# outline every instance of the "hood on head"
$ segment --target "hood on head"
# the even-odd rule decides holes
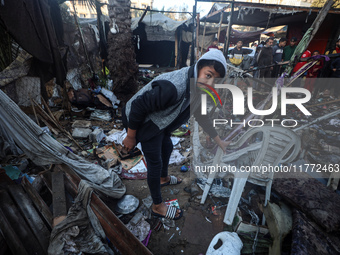
[[[219,62],[224,66],[225,72],[225,76],[220,78],[224,78],[226,76],[227,72],[227,65],[226,60],[223,54],[220,50],[214,49],[216,50],[211,50],[205,53],[196,63],[194,69],[194,73],[195,83],[198,76],[198,69],[197,71],[199,61],[204,60],[214,60]]]

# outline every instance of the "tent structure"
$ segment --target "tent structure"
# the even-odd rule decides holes
[[[234,8],[233,17],[231,21],[232,25],[252,26],[266,29],[274,27],[286,25],[288,26],[287,35],[288,38],[295,36],[300,40],[311,25],[321,8],[313,8],[293,6],[266,4],[242,2],[234,2]],[[311,51],[318,50],[323,53],[327,47],[335,43],[328,38],[335,38],[339,33],[339,26],[334,26],[334,24],[338,24],[340,10],[335,9],[331,9],[318,32],[309,46]],[[215,3],[207,15],[200,19],[201,22],[226,24],[229,24],[229,19],[231,11],[231,4],[227,3],[228,4]],[[220,35],[223,35],[222,30]]]
[[[182,30],[187,29],[186,21],[176,21],[160,13],[152,13],[145,16],[141,22],[140,17],[132,19],[132,23],[131,27],[136,40],[136,48],[137,62],[141,64],[152,64],[162,66],[176,66],[178,62],[182,62],[181,59],[185,60],[188,53],[189,43],[185,43],[182,39]]]

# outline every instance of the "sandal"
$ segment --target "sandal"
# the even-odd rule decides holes
[[[161,188],[162,187],[170,185],[176,185],[182,183],[182,181],[180,181],[174,176],[170,175],[170,180],[168,182],[161,184]]]
[[[181,209],[180,212],[179,216],[175,217],[178,208],[176,207],[171,206],[169,207],[168,208],[165,216],[154,212],[155,211],[151,210],[151,214],[154,216],[161,218],[164,218],[172,220],[176,220],[180,219],[183,215],[183,211]]]

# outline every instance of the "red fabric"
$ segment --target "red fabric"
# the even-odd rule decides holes
[[[316,78],[307,78],[305,82],[304,88],[310,91],[311,95],[313,93],[315,81],[318,79]]]
[[[207,53],[210,49],[215,48],[213,49],[218,49],[218,46],[212,45],[210,45],[207,49]]]
[[[300,68],[306,64],[306,62],[298,62],[294,68],[293,71],[293,73],[297,72]],[[301,58],[304,58],[311,57],[311,52],[308,50],[307,50],[302,54]]]
[[[339,53],[340,53],[340,48],[336,47],[336,52]]]
[[[308,70],[304,88],[309,90],[312,94],[313,93],[314,87],[314,85],[320,71],[323,67],[323,62],[324,61],[320,60],[314,66]]]
[[[308,70],[307,74],[307,78],[317,78],[318,75],[320,71],[323,67],[323,62],[321,59],[320,61],[316,63],[313,67]]]

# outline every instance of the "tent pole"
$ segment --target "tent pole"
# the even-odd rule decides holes
[[[94,73],[94,70],[91,62],[89,58],[88,53],[85,42],[81,27],[80,26],[78,20],[76,9],[74,1],[71,3],[73,3],[74,17],[76,26],[77,26],[80,36],[80,40],[83,47],[86,58],[88,63],[88,67],[89,67],[91,73]]]
[[[203,51],[205,40],[206,26],[206,19],[204,23],[204,28],[202,41],[201,52],[201,57],[203,53]]]
[[[200,21],[200,13],[198,13],[197,15],[197,19],[196,23],[197,21],[196,25],[197,23],[196,34],[196,60],[200,59],[199,58],[199,37]]]
[[[232,1],[231,6],[231,12],[229,17],[230,17],[227,31],[226,40],[225,45],[224,43],[224,48],[223,52],[227,60],[228,58],[228,53],[230,41],[230,38],[232,26],[232,22],[234,10],[234,1]]]
[[[195,0],[195,5],[193,7],[193,24],[192,37],[191,50],[190,65],[193,65],[195,61],[195,49],[194,51],[195,45],[195,29],[196,29],[195,25],[195,21],[197,5],[197,0]]]
[[[217,39],[219,40],[221,28],[223,20],[223,13],[225,12],[221,12],[221,16],[220,19],[218,32]]]
[[[175,36],[175,68],[177,67],[178,59],[178,33],[177,35],[178,31],[176,29]]]

